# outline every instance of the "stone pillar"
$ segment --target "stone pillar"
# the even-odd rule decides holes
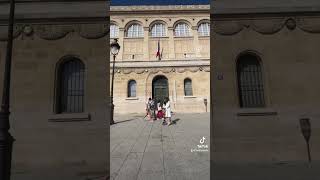
[[[119,38],[118,42],[121,47],[118,55],[117,58],[118,61],[123,61],[124,43],[124,36],[125,36],[124,32],[125,34],[124,30],[126,29],[122,28],[119,28]]]
[[[175,59],[175,51],[174,47],[175,49],[174,42],[174,29],[173,27],[169,27],[168,29],[169,43],[169,59]]]
[[[194,45],[195,56],[193,57],[200,58],[201,56],[200,48],[199,39],[198,32],[198,28],[197,26],[193,26],[192,29],[192,34],[194,38],[193,47]]]
[[[150,60],[149,55],[149,27],[144,27],[144,35],[143,50],[143,58],[145,61],[149,61]]]

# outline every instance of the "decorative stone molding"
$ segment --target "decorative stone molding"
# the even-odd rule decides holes
[[[273,34],[279,32],[284,26],[284,19],[274,19],[270,20],[253,20],[251,23],[251,27],[253,30],[262,34]],[[250,27],[250,24],[247,25]]]
[[[98,39],[103,37],[107,35],[109,31],[109,26],[106,24],[81,24],[83,25],[78,25],[79,30],[78,31],[80,36],[87,39]]]
[[[23,35],[27,36],[31,36],[33,35],[37,36],[42,39],[47,40],[57,40],[61,39],[65,37],[70,33],[75,32],[81,37],[85,38],[86,39],[97,39],[105,37],[109,32],[109,26],[106,24],[17,24],[16,26],[15,24],[14,34],[14,38],[16,38],[23,34]],[[7,26],[1,26],[0,24],[0,41],[6,41],[7,37]]]
[[[238,33],[245,29],[250,29],[261,34],[274,34],[280,31],[284,28],[286,28],[290,30],[294,30],[298,28],[306,32],[313,33],[320,33],[320,17],[285,17],[281,18],[271,18],[261,19],[239,20],[221,20],[213,21],[213,28],[212,28],[214,32],[220,35],[233,35]]]
[[[8,26],[0,26],[0,41],[6,41],[7,39],[8,30]],[[14,27],[13,36],[14,38],[18,37],[21,34],[23,27],[24,26],[18,25]]]
[[[239,22],[233,21],[213,21],[213,27],[214,32],[215,32],[221,35],[232,35],[236,34],[242,30],[243,28],[243,27]]]
[[[297,26],[302,30],[306,32],[313,33],[320,33],[320,17],[313,18],[309,18],[301,17],[297,19]]]
[[[64,37],[69,33],[72,32],[73,29],[71,25],[36,25],[34,26],[35,32],[35,34],[42,39],[49,40],[56,40],[60,39]]]
[[[116,71],[120,74],[128,74],[132,73],[141,74],[146,74],[150,73],[153,74],[161,72],[166,74],[171,73],[183,73],[188,71],[191,72],[195,73],[200,71],[209,72],[210,72],[210,68],[209,66],[207,67],[177,67],[171,68],[173,67],[154,68],[149,69],[139,68],[118,68]],[[109,72],[112,73],[112,71]]]

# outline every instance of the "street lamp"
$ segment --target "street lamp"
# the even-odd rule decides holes
[[[13,34],[14,14],[15,4],[14,0],[10,0],[10,10],[8,30],[8,34],[5,65],[4,75],[3,88],[2,101],[0,113],[0,180],[10,180],[11,169],[12,149],[14,139],[11,135],[9,131],[10,127],[9,117],[10,111],[9,112],[10,102],[10,92],[11,70],[12,49],[13,41]]]
[[[119,46],[118,41],[117,39],[113,39],[115,40],[111,43],[110,48],[111,53],[113,56],[113,60],[112,75],[111,92],[111,99],[110,103],[111,107],[110,120],[110,125],[115,124],[114,119],[114,108],[113,99],[113,95],[114,77],[115,61],[117,55],[118,55],[120,48],[120,44]]]

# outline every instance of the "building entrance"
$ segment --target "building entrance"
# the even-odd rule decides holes
[[[168,79],[164,76],[157,76],[153,79],[152,84],[152,97],[156,99],[156,101],[160,100],[162,104],[165,98],[165,97],[169,97]]]

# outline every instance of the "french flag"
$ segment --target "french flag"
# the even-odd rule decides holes
[[[156,55],[156,57],[158,57],[160,61],[161,59],[160,46],[160,39],[158,42],[158,49]]]

